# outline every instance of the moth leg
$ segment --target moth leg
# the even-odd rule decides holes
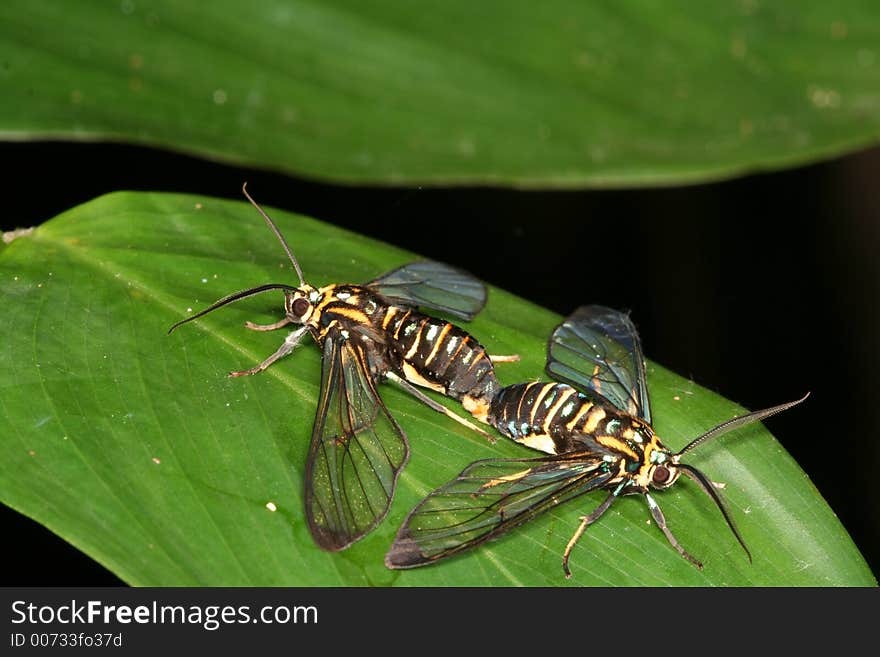
[[[288,317],[285,316],[283,319],[271,324],[262,325],[247,321],[245,323],[246,328],[256,331],[270,331],[275,330],[289,324],[292,320]]]
[[[260,364],[247,370],[230,372],[228,376],[233,377],[248,375],[252,375],[264,370],[277,360],[288,354],[295,348],[302,337],[307,332],[308,327],[302,326],[289,334],[277,351]]]
[[[509,362],[517,362],[520,360],[520,356],[517,354],[513,354],[511,355],[489,355],[489,358],[492,363]]]
[[[679,543],[667,526],[665,517],[657,503],[649,494],[645,493],[645,497],[649,506],[651,514],[658,526],[663,532],[670,544],[685,558],[693,564],[702,571],[703,566],[701,562],[687,552]]]
[[[564,572],[566,578],[571,578],[572,574],[569,568],[569,561],[570,555],[575,545],[589,525],[596,521],[610,506],[617,496],[616,492],[611,492],[602,503],[592,512],[587,516],[582,516],[580,525],[568,543],[563,554],[563,559],[562,563]]]
[[[465,419],[459,416],[444,406],[433,400],[408,382],[392,372],[388,372],[385,377],[402,387],[401,388],[432,409],[443,414],[457,422],[475,431],[483,436],[491,443],[495,443],[496,439],[484,430]]]

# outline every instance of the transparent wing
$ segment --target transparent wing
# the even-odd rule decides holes
[[[615,406],[650,423],[651,413],[645,374],[645,364],[637,331],[626,313],[600,306],[581,306],[553,331],[548,343],[547,373],[556,379],[571,384],[588,394],[595,392]]]
[[[410,263],[394,270],[366,284],[370,288],[395,303],[403,305],[416,306],[442,311],[469,321],[482,309],[486,302],[487,296],[486,285],[468,273],[445,264],[432,261]]]
[[[431,493],[413,509],[402,525],[385,559],[389,568],[409,568],[432,562],[480,544],[526,522],[541,513],[579,495],[601,487],[611,479],[616,468],[590,451],[545,458],[525,459],[482,460],[471,464],[453,480]]]
[[[398,475],[408,459],[409,449],[405,435],[378,396],[362,345],[328,335],[324,345],[321,391],[306,468],[305,483],[306,516],[312,535],[321,548],[332,551],[344,549],[371,531],[385,516],[392,500]]]

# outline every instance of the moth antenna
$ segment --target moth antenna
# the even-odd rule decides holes
[[[251,196],[246,189],[247,181],[242,185],[242,192],[250,202],[264,218],[273,232],[280,242],[293,265],[299,279],[301,287],[305,285],[305,281],[299,264],[282,234],[274,222],[255,200]]]
[[[291,291],[298,289],[293,286],[273,283],[274,284],[266,284],[245,290],[233,293],[222,298],[203,310],[172,325],[168,331],[168,335],[181,325],[194,320],[207,314],[223,306],[238,300],[252,296],[273,289],[281,289]]]
[[[722,423],[706,432],[689,443],[674,456],[680,456],[709,440],[720,436],[742,426],[753,422],[762,420],[766,418],[788,409],[804,401],[810,395],[809,391],[803,398],[794,401],[765,409],[752,412],[745,415],[733,418]]]
[[[697,483],[702,490],[715,502],[732,532],[746,553],[751,564],[752,556],[731,515],[723,498],[715,489],[703,473],[692,466],[680,463],[675,466],[680,469],[685,475]]]

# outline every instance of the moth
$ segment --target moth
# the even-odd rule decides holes
[[[546,372],[558,381],[515,384],[500,390],[490,403],[488,419],[501,433],[522,444],[547,453],[540,458],[480,460],[469,465],[456,478],[429,494],[408,514],[384,560],[389,568],[410,568],[438,561],[491,540],[557,506],[595,490],[607,491],[606,499],[582,519],[562,556],[564,574],[570,578],[569,558],[575,545],[586,529],[623,496],[638,494],[644,497],[654,521],[680,555],[701,569],[701,562],[685,550],[674,536],[652,491],[669,489],[684,474],[714,501],[735,537],[751,561],[751,555],[718,489],[701,471],[681,460],[687,453],[711,439],[794,406],[803,399],[735,417],[716,426],[675,452],[665,446],[652,428],[644,360],[637,331],[626,313],[596,305],[580,307],[556,328],[549,339]]]
[[[305,513],[312,536],[320,547],[331,552],[344,549],[373,530],[387,514],[400,473],[410,456],[407,437],[378,394],[377,384],[388,379],[425,404],[494,441],[487,432],[422,393],[415,385],[427,388],[457,400],[478,419],[485,422],[488,404],[500,388],[492,362],[516,360],[518,356],[491,356],[469,333],[449,322],[418,312],[417,307],[429,308],[469,321],[486,305],[486,286],[469,274],[445,264],[430,261],[407,264],[365,284],[333,284],[317,288],[305,282],[299,263],[276,225],[248,193],[245,185],[242,192],[260,213],[282,245],[299,278],[299,286],[277,283],[264,284],[225,296],[208,307],[174,324],[168,332],[230,303],[271,290],[281,290],[284,295],[284,318],[267,326],[248,322],[245,326],[256,331],[271,331],[290,325],[295,326],[275,352],[258,365],[247,370],[231,372],[230,376],[252,375],[264,370],[294,349],[308,333],[322,350],[321,386],[305,472]]]

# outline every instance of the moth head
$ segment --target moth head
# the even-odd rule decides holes
[[[304,284],[296,289],[285,291],[285,313],[292,321],[302,324],[306,324],[315,318],[315,306],[319,301],[321,296],[318,290],[308,284]]]
[[[649,485],[653,488],[660,490],[668,488],[674,484],[682,473],[677,466],[675,460],[668,455],[662,452],[656,452],[653,454],[667,457],[654,462],[648,474],[649,478]]]

